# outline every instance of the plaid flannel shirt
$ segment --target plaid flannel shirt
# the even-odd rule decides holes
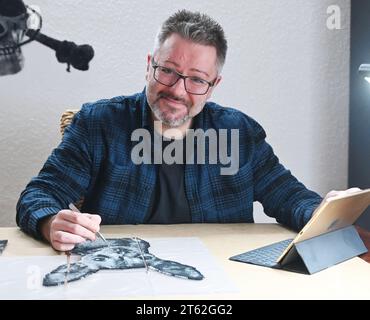
[[[156,183],[156,175],[155,164],[134,164],[131,159],[131,150],[137,142],[131,141],[131,133],[138,128],[145,128],[152,132],[150,112],[144,91],[130,96],[122,96],[84,104],[66,130],[62,141],[49,157],[38,175],[31,180],[21,194],[17,204],[17,223],[21,229],[37,238],[42,237],[38,228],[40,220],[67,208],[69,203],[84,198],[82,212],[97,213],[102,217],[102,224],[139,224],[144,222],[150,208],[150,199]],[[208,101],[202,111],[193,120],[193,129],[239,129],[239,171],[233,175],[220,175],[221,164],[185,164],[185,190],[191,211],[192,223],[216,223],[253,222],[253,202],[258,201],[262,204],[267,215],[275,218],[278,222],[297,230],[301,229],[307,222],[322,199],[319,195],[309,190],[281,165],[271,146],[265,140],[266,134],[262,127],[254,120],[238,110],[223,107]]]

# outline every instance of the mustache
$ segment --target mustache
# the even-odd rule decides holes
[[[162,98],[169,98],[182,103],[187,106],[188,105],[186,101],[183,99],[175,96],[171,94],[165,93],[161,92],[163,93],[159,93],[158,96],[157,101]]]

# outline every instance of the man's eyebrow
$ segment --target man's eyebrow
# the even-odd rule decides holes
[[[207,72],[200,70],[196,68],[191,68],[190,71],[193,71],[201,73],[207,76],[208,78],[209,76],[209,74]],[[178,66],[180,65],[175,62],[169,60],[165,60],[165,62],[170,63],[177,67],[180,67]]]
[[[205,74],[208,78],[209,76],[210,75],[206,72],[195,68],[193,68],[189,70],[194,71]]]

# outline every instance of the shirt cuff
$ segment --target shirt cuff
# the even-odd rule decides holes
[[[57,214],[62,209],[57,207],[46,207],[38,210],[32,213],[30,217],[30,222],[29,224],[30,228],[30,232],[35,238],[40,240],[44,239],[39,229],[39,222],[44,218]]]

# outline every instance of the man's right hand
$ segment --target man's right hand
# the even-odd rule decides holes
[[[59,251],[68,251],[73,249],[77,243],[81,243],[88,239],[95,240],[97,231],[99,231],[101,219],[99,215],[84,213],[78,213],[67,209],[60,211],[55,215],[41,222],[40,229],[45,239],[50,242],[53,248]]]

